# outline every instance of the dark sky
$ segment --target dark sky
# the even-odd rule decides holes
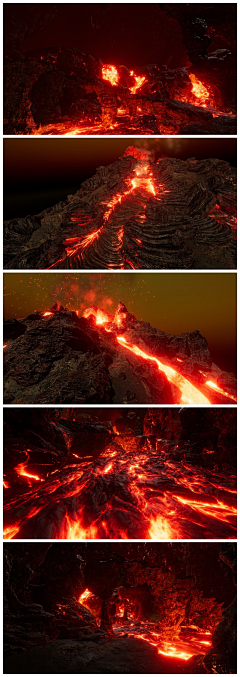
[[[87,178],[93,176],[98,166],[112,163],[131,145],[142,145],[152,150],[155,158],[168,156],[183,159],[194,156],[199,159],[211,157],[216,157],[229,161],[231,165],[236,165],[236,139],[180,139],[176,138],[164,139],[117,139],[113,138],[107,139],[93,138],[85,139],[67,138],[61,139],[47,138],[16,138],[14,139],[4,139],[4,219],[23,217],[29,214],[36,214],[62,200],[66,199],[67,195],[78,190],[82,182]]]
[[[167,64],[170,69],[186,65],[187,58],[182,39],[181,29],[177,21],[166,16],[161,10],[158,3],[60,3],[57,11],[53,18],[37,33],[25,40],[21,46],[22,50],[27,51],[57,45],[67,48],[76,48],[83,52],[90,54],[106,63],[117,65],[125,65],[130,68],[141,66],[151,63]]]
[[[78,310],[80,316],[84,308],[94,304],[114,314],[120,299],[135,316],[168,333],[179,334],[198,329],[208,342],[213,361],[226,371],[235,371],[236,349],[236,273],[148,273],[109,273],[100,274],[42,273],[36,274],[6,273],[4,277],[5,296],[4,309],[6,318],[22,318],[35,311],[49,310],[52,304],[57,301],[72,310]]]

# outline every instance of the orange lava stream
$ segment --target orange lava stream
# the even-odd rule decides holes
[[[29,480],[30,479],[34,479],[32,480],[44,482],[44,479],[41,478],[36,475],[32,475],[32,474],[26,472],[25,468],[26,466],[26,462],[20,464],[14,468],[19,476],[21,476],[25,477]],[[31,484],[30,485],[31,487]]]
[[[64,524],[62,527],[62,531],[61,538],[65,538],[70,540],[74,540],[76,539],[80,540],[93,539],[97,538],[97,528],[93,526],[85,529],[81,526],[81,519],[80,514],[77,520],[72,519],[67,513],[65,516]]]
[[[210,400],[198,389],[183,376],[174,369],[164,364],[157,358],[148,354],[134,344],[129,344],[123,336],[118,336],[117,340],[119,344],[136,355],[157,364],[159,371],[164,372],[168,380],[180,390],[181,394],[179,404],[210,404]]]
[[[185,505],[189,505],[193,509],[197,510],[202,514],[204,514],[221,521],[225,522],[229,522],[229,517],[231,514],[237,516],[237,510],[235,507],[227,505],[217,499],[216,498],[216,503],[209,503],[206,501],[199,501],[191,499],[187,499],[173,494],[173,498],[176,498],[176,500]]]
[[[222,389],[216,384],[210,380],[209,380],[205,382],[205,385],[209,387],[227,397],[231,399],[236,402],[237,402],[237,398],[233,396],[232,396],[227,392]]]
[[[87,588],[80,596],[78,600],[78,602],[79,602],[84,605],[83,603],[86,602],[87,599],[92,596],[92,594]]]
[[[3,479],[3,486],[5,489],[9,489],[10,487],[9,483]]]

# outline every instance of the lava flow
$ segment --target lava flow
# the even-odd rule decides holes
[[[92,267],[95,267],[95,257],[101,246],[109,251],[109,269],[118,268],[138,268],[140,265],[128,261],[123,249],[124,224],[128,218],[135,218],[140,220],[146,218],[144,212],[148,200],[149,194],[156,196],[156,190],[153,177],[153,171],[150,165],[149,161],[140,161],[135,164],[132,178],[125,180],[126,190],[113,194],[108,203],[100,203],[100,215],[98,207],[98,224],[100,219],[101,225],[87,235],[84,234],[86,228],[90,227],[90,221],[88,216],[83,214],[78,216],[72,215],[71,220],[73,221],[75,230],[83,234],[82,236],[77,233],[64,241],[65,255],[52,264],[49,268],[56,268],[68,264],[69,267],[77,267],[84,264],[87,251],[91,246],[90,256],[92,260]],[[158,184],[158,198],[160,201],[163,190],[163,186]],[[142,151],[143,158],[147,154]],[[131,202],[129,199],[131,195]]]
[[[71,451],[70,436],[68,442],[68,462],[52,471],[42,464],[45,482],[40,477],[27,472],[27,461],[24,465],[24,477],[30,482],[34,481],[34,486],[27,485],[25,491],[22,484],[16,493],[14,488],[16,481],[5,473],[5,481],[9,486],[4,508],[4,538],[15,538],[92,539],[126,539],[137,538],[154,540],[200,538],[236,538],[236,477],[231,473],[227,478],[225,473],[215,469],[201,468],[183,460],[175,460],[171,458],[178,449],[172,448],[170,457],[163,440],[146,436],[141,439],[136,436],[115,434],[112,442],[107,444],[96,460],[81,457]],[[14,467],[14,472],[19,476],[22,463]],[[28,454],[31,463],[31,449]]]

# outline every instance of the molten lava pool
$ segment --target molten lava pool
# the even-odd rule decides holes
[[[26,461],[15,466],[12,477],[19,478],[20,484],[12,483],[8,476],[4,477],[5,494],[4,511],[4,538],[75,539],[144,539],[159,540],[163,539],[236,538],[236,476],[215,469],[201,468],[186,461],[173,459],[178,455],[178,446],[174,447],[160,439],[153,440],[151,436],[140,437],[116,434],[115,438],[102,452],[96,460],[90,457],[81,458],[77,453],[71,453],[71,441],[69,437],[69,461],[60,468],[52,471],[42,464],[41,474],[28,469],[31,459],[31,448],[26,453]],[[212,451],[206,450],[207,455]]]

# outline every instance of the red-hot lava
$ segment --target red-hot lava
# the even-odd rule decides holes
[[[24,493],[21,483],[19,490],[11,489],[11,480],[6,475],[4,480],[9,486],[4,508],[4,539],[26,537],[61,539],[128,539],[135,538],[156,540],[167,539],[212,538],[236,538],[236,476],[213,469],[201,468],[183,460],[171,460],[163,440],[144,437],[141,445],[138,437],[117,435],[96,460],[81,459],[76,463],[77,453],[72,453],[69,445],[69,462],[62,467],[52,471],[43,466],[42,474],[45,470],[45,481],[27,472],[25,463],[25,475],[28,482],[34,482],[33,486],[27,486]],[[19,474],[20,463],[13,471]],[[29,455],[31,461],[31,451],[27,450]]]

